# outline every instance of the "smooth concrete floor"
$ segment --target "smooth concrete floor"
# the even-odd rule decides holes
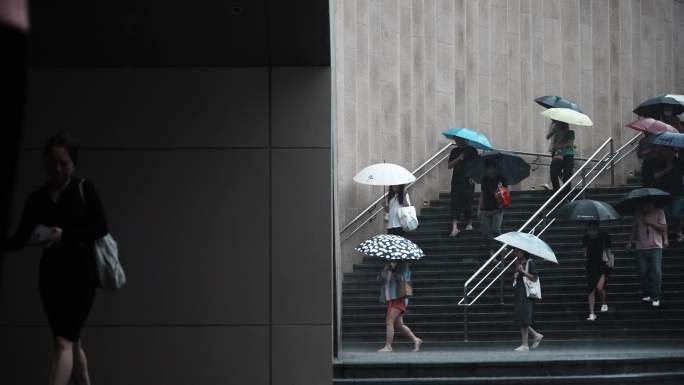
[[[684,357],[684,339],[638,340],[617,340],[600,339],[596,340],[564,341],[544,341],[538,349],[527,352],[516,352],[512,350],[518,346],[514,343],[477,343],[473,342],[460,344],[431,346],[425,343],[421,352],[410,352],[411,347],[404,344],[396,346],[394,351],[390,353],[376,353],[377,348],[373,349],[367,346],[359,347],[347,346],[340,351],[335,363],[346,364],[365,363],[363,364],[384,363],[415,364],[426,363],[467,363],[490,362],[531,361],[557,361],[597,359],[612,360],[643,358],[659,358]]]

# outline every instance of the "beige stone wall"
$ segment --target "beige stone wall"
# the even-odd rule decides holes
[[[336,106],[340,223],[345,224],[383,190],[359,185],[352,181],[353,175],[366,165],[382,161],[395,162],[412,170],[446,143],[439,133],[445,128],[464,126],[477,129],[487,134],[495,147],[546,153],[545,132],[547,121],[538,114],[543,109],[532,102],[536,96],[558,94],[577,101],[595,122],[593,128],[576,128],[578,156],[588,156],[606,137],[613,136],[619,144],[634,134],[623,125],[635,118],[631,111],[642,99],[664,92],[684,93],[684,4],[678,0],[335,0],[333,9],[336,34]],[[414,203],[433,198],[448,186],[448,173],[443,166],[412,193]],[[342,246],[347,250],[345,270],[349,270],[354,259],[348,245],[382,229],[382,221],[377,221]],[[538,168],[528,183],[536,185],[545,181],[548,168]]]

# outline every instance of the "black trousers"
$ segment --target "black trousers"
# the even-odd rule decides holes
[[[452,220],[458,220],[462,217],[464,221],[470,221],[472,217],[473,197],[475,188],[474,184],[466,183],[453,183],[451,186],[451,206],[450,204]]]
[[[550,176],[554,191],[558,190],[561,185],[559,179],[561,179],[563,183],[565,182],[572,176],[574,167],[574,155],[565,155],[562,159],[554,158],[551,163],[550,168]]]

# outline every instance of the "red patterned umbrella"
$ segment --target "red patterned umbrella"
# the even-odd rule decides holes
[[[662,132],[671,132],[676,133],[678,132],[675,128],[670,125],[658,120],[651,118],[641,118],[633,122],[627,124],[626,126],[635,130],[649,133],[654,134]]]

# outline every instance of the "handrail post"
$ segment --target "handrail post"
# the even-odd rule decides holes
[[[467,286],[464,285],[464,302],[463,307],[464,311],[463,315],[464,319],[463,321],[464,331],[464,342],[468,342],[468,308],[469,306],[468,301],[468,297]]]
[[[499,278],[500,286],[500,304],[503,305],[504,303],[504,280],[503,275]],[[502,269],[504,268],[503,264],[503,260],[502,258],[500,269]]]
[[[611,156],[610,165],[610,170],[611,186],[615,186],[615,178],[614,169],[615,165],[614,158],[615,160],[614,146],[614,142],[611,137],[610,146],[610,152]]]

